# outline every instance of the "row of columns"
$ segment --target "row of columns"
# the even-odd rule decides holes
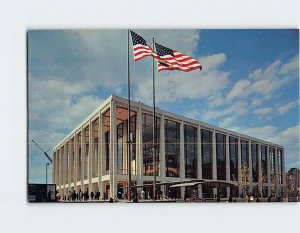
[[[84,192],[84,185],[88,186],[89,192],[93,191],[93,184],[96,183],[102,195],[104,191],[104,181],[109,182],[110,186],[110,191],[109,196],[114,197],[117,193],[118,178],[117,149],[116,105],[115,101],[111,101],[110,108],[110,139],[109,152],[110,156],[109,165],[109,172],[108,177],[103,175],[105,162],[106,148],[104,142],[105,137],[103,127],[104,120],[103,117],[103,112],[99,112],[98,117],[99,121],[98,132],[97,167],[96,177],[93,177],[92,170],[95,156],[94,137],[94,124],[90,119],[85,129],[82,125],[79,133],[75,132],[71,138],[55,150],[54,154],[53,179],[59,188],[64,191],[63,195],[67,195],[67,192],[73,187],[77,193],[80,189]],[[136,135],[136,175],[132,176],[139,186],[146,180],[153,180],[153,177],[143,176],[143,155],[142,132],[142,109],[138,108],[137,114]],[[160,114],[160,175],[157,180],[164,183],[170,179],[166,177],[165,146],[165,114]],[[180,175],[177,179],[182,181],[186,180],[185,175],[184,134],[184,127],[185,123],[181,119],[180,124]],[[202,179],[202,171],[201,130],[203,127],[199,124],[197,128],[197,179]],[[216,129],[209,129],[212,133],[212,174],[213,180],[217,180]],[[229,133],[220,133],[225,135],[226,141],[225,159],[226,163],[226,181],[231,182],[230,177]],[[270,162],[270,155],[269,150],[270,146],[267,146],[267,175],[268,192],[270,195],[271,189]],[[247,138],[248,144],[250,180],[252,182],[252,159],[251,148],[252,140]],[[85,166],[85,157],[86,149],[85,134],[87,126],[89,129],[88,167]],[[238,136],[232,136],[238,139],[238,171],[241,172],[241,138]],[[262,174],[261,153],[261,143],[254,142],[258,144],[258,166],[259,178]],[[277,147],[275,150],[275,175],[278,176],[278,172]],[[79,165],[79,148],[78,141],[81,132],[81,160]],[[285,175],[284,164],[284,159],[282,159],[282,174]],[[64,171],[64,162],[68,163],[68,170]],[[202,196],[202,190],[200,186],[198,190],[200,196]],[[65,172],[68,172],[67,179],[64,176]],[[181,193],[183,197],[184,190],[182,187]],[[85,179],[85,172],[87,172],[87,179]],[[73,174],[73,182],[70,182]],[[229,187],[226,194],[229,195]],[[241,177],[239,174],[238,178],[240,181]],[[213,193],[216,194],[216,188]],[[285,181],[283,176],[283,182]]]

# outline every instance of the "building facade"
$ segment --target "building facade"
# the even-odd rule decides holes
[[[183,198],[187,188],[183,187],[175,188],[170,188],[169,183],[177,181],[198,180],[209,181],[221,181],[229,183],[234,186],[219,189],[203,186],[197,186],[196,191],[198,196],[214,197],[217,193],[222,197],[237,196],[246,192],[256,194],[261,193],[265,196],[273,194],[283,194],[285,185],[285,173],[284,150],[283,146],[268,142],[177,115],[157,108],[156,113],[157,162],[156,167],[158,188],[163,195],[170,195],[175,192],[178,198]],[[62,196],[74,191],[100,191],[101,196],[122,198],[127,193],[128,181],[127,133],[128,115],[128,100],[117,96],[111,96],[57,145],[53,149],[53,174],[52,178]],[[130,125],[131,155],[131,168],[132,184],[141,187],[146,193],[146,198],[154,196],[152,186],[154,178],[153,147],[153,108],[139,102],[131,101]]]
[[[286,175],[286,189],[290,197],[291,196],[299,196],[300,192],[300,168],[290,168]]]

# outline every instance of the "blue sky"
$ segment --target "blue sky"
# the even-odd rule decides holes
[[[286,166],[287,171],[290,167],[300,167],[299,160],[299,30],[133,30],[150,42],[154,36],[156,42],[192,56],[200,61],[203,67],[202,71],[187,72],[171,71],[161,72],[156,75],[157,93],[157,103],[160,108],[218,126],[280,144],[285,146]],[[51,149],[110,95],[127,96],[127,30],[34,30],[28,32],[28,93],[29,115],[29,140],[34,139],[46,150]],[[132,57],[131,50],[132,99],[152,105],[151,58],[146,58],[134,64]],[[29,182],[41,183],[45,181],[45,165],[47,161],[42,154],[34,145],[29,144]]]

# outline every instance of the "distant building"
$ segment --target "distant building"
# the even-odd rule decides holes
[[[299,195],[300,191],[300,168],[292,168],[287,172],[286,177],[286,189],[289,195],[291,196],[295,196]]]
[[[187,187],[170,187],[170,183],[196,180],[209,181],[224,181],[234,186],[217,189],[215,187],[196,185],[189,190],[200,197],[215,197],[217,193],[222,197],[237,196],[242,193],[249,192],[256,194],[261,193],[265,196],[272,194],[283,194],[285,183],[285,169],[284,150],[283,146],[200,122],[159,109],[156,111],[157,153],[157,182],[159,191],[164,195],[176,195],[178,199],[184,197]],[[67,195],[71,191],[100,191],[101,196],[112,197],[117,196],[121,198],[126,196],[128,183],[127,128],[128,116],[127,112],[128,100],[117,96],[111,96],[89,116],[83,121],[57,145],[53,149],[53,181],[57,186],[61,195]],[[153,123],[152,107],[132,101],[130,118],[131,138],[132,143],[131,150],[131,165],[132,183],[143,189],[146,197],[152,197],[154,176],[152,129]],[[247,188],[243,188],[240,184],[243,178],[242,172],[244,165],[248,165]]]

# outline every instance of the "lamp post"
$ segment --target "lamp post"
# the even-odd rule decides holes
[[[50,164],[48,163],[46,163],[46,186],[47,184],[47,172],[48,174],[47,170],[49,169],[47,169]]]

